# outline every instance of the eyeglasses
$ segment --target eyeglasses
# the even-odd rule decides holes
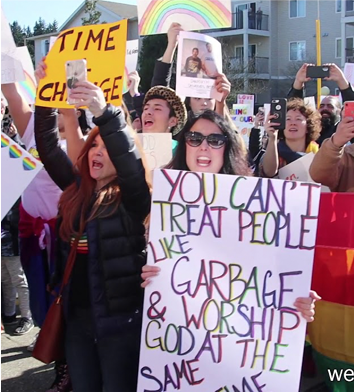
[[[186,132],[185,137],[185,139],[186,143],[192,147],[196,147],[200,146],[205,139],[210,147],[214,149],[218,149],[222,147],[227,141],[227,136],[222,134],[211,134],[207,136],[205,136],[202,134],[198,132]]]

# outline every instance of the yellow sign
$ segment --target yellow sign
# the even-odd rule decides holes
[[[45,61],[47,66],[46,73],[46,77],[40,80],[37,92],[36,105],[48,107],[62,108],[73,107],[66,103],[67,97],[65,65],[66,61],[86,59],[87,63],[87,79],[102,88],[107,102],[116,105],[120,105],[122,98],[123,81],[125,62],[126,43],[127,35],[127,20],[123,20],[117,23],[76,27],[61,32],[52,48],[48,54]]]

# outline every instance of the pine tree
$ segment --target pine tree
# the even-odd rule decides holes
[[[82,18],[82,25],[91,25],[100,23],[100,20],[101,12],[96,10],[96,6],[97,0],[85,0],[85,15],[88,15]]]
[[[11,30],[16,46],[24,46],[24,39],[26,36],[25,32],[20,26],[17,21],[14,21],[10,26]]]
[[[40,17],[38,21],[36,21],[33,30],[33,34],[34,36],[38,36],[41,35],[46,34],[46,24],[44,20]]]

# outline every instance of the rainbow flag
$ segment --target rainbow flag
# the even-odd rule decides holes
[[[33,75],[31,77],[30,73],[25,70],[24,69],[25,78],[27,78],[23,81],[19,82],[17,82],[17,86],[18,90],[21,94],[26,100],[28,104],[34,104],[36,95],[36,82]]]
[[[315,321],[308,326],[309,336],[313,347],[314,357],[318,368],[332,392],[354,392],[354,380],[350,382],[344,379],[344,372],[348,369],[354,370],[354,194],[348,193],[322,193],[321,197],[312,284],[312,288],[323,298],[316,303],[316,310]],[[329,371],[332,375],[335,369],[342,379],[330,379]]]

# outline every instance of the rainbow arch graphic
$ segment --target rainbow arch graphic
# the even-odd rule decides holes
[[[24,81],[18,82],[18,87],[21,94],[26,100],[29,104],[33,104],[35,102],[36,92],[36,83],[31,76],[31,75],[24,70],[25,78],[26,78]]]
[[[219,0],[167,0],[152,0],[146,9],[139,23],[139,35],[148,35],[161,33],[166,19],[171,15],[188,15],[196,19],[201,25],[203,29],[208,29],[230,27],[231,25],[231,11],[225,5],[225,1]]]

